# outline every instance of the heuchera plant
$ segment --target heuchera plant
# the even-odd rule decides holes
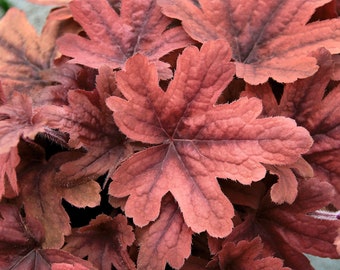
[[[40,36],[36,33],[22,12],[14,8],[10,9],[0,22],[0,269],[123,269],[313,269],[304,253],[322,257],[340,258],[340,36],[339,1],[321,0],[215,0],[31,0],[36,3],[58,5],[51,11]]]

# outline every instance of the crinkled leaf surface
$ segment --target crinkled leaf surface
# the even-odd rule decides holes
[[[12,98],[2,105],[0,105],[0,154],[9,152],[11,148],[17,145],[21,136],[31,139],[34,139],[35,135],[39,132],[43,132],[45,123],[44,119],[39,118],[35,118],[35,113],[32,107],[32,99],[26,95],[18,92],[14,92]]]
[[[17,145],[21,137],[25,139],[33,139],[40,132],[44,131],[45,122],[44,119],[39,119],[35,118],[35,112],[32,107],[32,99],[26,95],[18,92],[14,92],[11,99],[7,99],[0,86],[0,165],[1,163],[0,172],[0,199],[2,196],[9,197],[14,197],[18,194],[17,179],[15,168],[19,164],[20,160],[17,149]]]
[[[77,74],[81,68],[74,65],[66,64],[54,65],[54,59],[56,56],[56,50],[55,41],[59,34],[59,21],[51,20],[47,22],[40,37],[39,37],[34,29],[27,20],[23,12],[12,7],[0,21],[0,76],[7,99],[16,91],[28,94],[33,101],[33,105],[39,105],[45,103],[57,103],[64,102],[66,94],[69,88],[73,88],[77,86]]]
[[[24,159],[26,164],[22,164],[19,173],[20,181],[19,186],[21,191],[20,195],[23,202],[26,215],[28,219],[33,218],[39,220],[45,229],[45,238],[42,244],[43,248],[60,248],[64,242],[64,236],[71,233],[70,221],[69,217],[61,203],[63,198],[78,207],[83,207],[87,206],[92,207],[99,205],[100,201],[100,197],[99,193],[101,189],[98,183],[84,179],[76,181],[59,181],[56,177],[56,172],[61,165],[69,160],[76,159],[78,156],[71,152],[65,152],[54,155],[48,162],[44,161],[27,162],[28,158]]]
[[[192,38],[201,42],[212,39],[223,38],[230,43],[233,53],[233,58],[236,62],[236,75],[251,84],[264,83],[270,77],[280,82],[292,82],[299,78],[304,78],[310,76],[317,71],[316,60],[307,54],[321,47],[325,47],[334,54],[340,52],[340,19],[336,19],[307,23],[317,7],[319,7],[330,0],[280,0],[262,1],[252,0],[248,1],[230,0],[219,0],[215,1],[203,0],[158,0],[164,14],[173,18],[180,19],[184,28]]]
[[[298,124],[305,127],[310,133],[314,140],[314,144],[308,153],[304,157],[310,164],[314,170],[315,177],[320,180],[327,181],[333,185],[337,194],[333,203],[340,208],[340,184],[339,180],[340,172],[340,112],[339,108],[340,100],[340,88],[339,86],[329,91],[327,87],[332,75],[333,62],[330,53],[322,48],[313,54],[318,61],[320,68],[316,74],[309,78],[299,80],[291,84],[287,84],[284,88],[283,94],[279,104],[277,104],[272,91],[268,85],[252,87],[247,88],[247,96],[255,96],[264,95],[268,98],[263,99],[264,106],[272,109],[267,111],[267,115],[283,115],[295,119]],[[326,91],[330,92],[325,96]]]
[[[78,159],[62,165],[58,177],[65,179],[79,179],[83,177],[95,179],[110,170],[114,170],[121,160],[130,154],[131,150],[128,146],[123,144],[123,139],[116,126],[112,118],[112,113],[107,107],[105,103],[105,99],[110,96],[118,94],[113,72],[107,67],[102,67],[96,80],[97,84],[97,89],[93,91],[76,90],[68,92],[68,99],[69,105],[61,107],[55,106],[46,106],[41,111],[40,117],[48,119],[49,126],[70,134],[70,140],[74,145],[70,146],[77,147],[83,146],[88,152]]]
[[[179,269],[184,265],[184,259],[188,258],[191,252],[191,243],[192,231],[187,226],[184,221],[178,205],[174,201],[172,197],[168,194],[164,198],[161,209],[161,213],[158,219],[150,225],[143,228],[138,232],[137,237],[140,247],[140,249],[137,264],[140,269],[165,269],[167,263],[174,268]]]
[[[75,146],[84,146],[87,151],[85,155],[76,160],[62,165],[58,174],[58,177],[65,179],[69,178],[78,179],[85,177],[94,179],[106,173],[107,171],[114,170],[121,160],[130,154],[130,148],[122,143],[122,136],[120,135],[111,115],[111,111],[107,108],[104,102],[105,98],[116,93],[115,82],[106,79],[112,79],[112,74],[109,75],[103,71],[97,78],[97,90],[90,92],[81,90],[69,92],[68,100],[70,105],[62,107],[49,106],[44,110],[43,115],[48,117],[50,126],[57,128],[70,134],[71,141],[75,142]],[[110,72],[107,68],[105,72]]]
[[[63,249],[81,258],[88,256],[88,260],[98,269],[111,270],[112,264],[117,269],[135,269],[135,264],[130,258],[126,247],[132,245],[135,239],[134,233],[132,231],[132,227],[127,224],[127,220],[125,216],[119,215],[113,218],[102,214],[96,217],[96,219],[91,221],[89,225],[75,230],[73,232],[66,240],[67,243]]]
[[[234,228],[233,232],[227,237],[227,241],[237,241],[241,239],[246,239],[251,240],[259,234],[264,244],[264,255],[273,255],[283,259],[286,265],[294,269],[312,269],[308,259],[301,253],[306,253],[322,257],[339,258],[340,256],[336,251],[336,247],[333,243],[337,235],[337,230],[340,224],[339,221],[320,220],[309,216],[308,213],[313,212],[326,206],[334,199],[334,191],[331,185],[325,182],[321,182],[315,178],[299,181],[298,196],[292,205],[284,204],[278,205],[272,202],[268,193],[264,196],[257,193],[262,200],[257,209],[243,208],[247,214],[244,222]],[[228,194],[228,189],[225,189],[226,193]],[[263,184],[261,182],[254,184]]]
[[[222,248],[214,257],[213,261],[209,262],[208,269],[212,268],[217,269],[249,269],[250,268],[256,270],[270,270],[275,269],[288,270],[291,268],[283,267],[283,262],[280,258],[266,257],[262,256],[263,245],[260,238],[257,237],[250,241],[242,240],[237,243],[229,242],[225,242]]]
[[[127,59],[137,53],[145,54],[148,58],[156,63],[161,78],[166,79],[173,76],[168,64],[159,61],[159,58],[176,49],[184,47],[192,42],[191,40],[183,30],[182,27],[167,28],[172,21],[162,14],[155,0],[147,0],[143,1],[131,0],[121,0],[121,7],[119,16],[106,0],[91,1],[87,0],[76,0],[70,3],[70,7],[74,18],[83,27],[89,38],[90,39],[71,34],[66,35],[59,39],[57,43],[61,52],[65,55],[75,58],[69,62],[77,63],[96,68],[107,65],[113,68],[123,68]]]
[[[127,100],[116,97],[107,98],[107,106],[114,111],[114,119],[120,130],[132,139],[152,144],[158,144],[134,155],[129,159],[112,175],[113,181],[110,186],[109,193],[117,197],[129,196],[125,208],[126,214],[134,219],[135,224],[143,226],[156,219],[159,213],[161,199],[169,190],[178,203],[187,225],[195,232],[207,231],[213,236],[225,236],[230,232],[232,225],[230,219],[233,215],[233,209],[229,201],[222,193],[216,180],[216,176],[226,177],[237,180],[244,184],[261,179],[265,174],[265,167],[259,163],[276,164],[288,164],[297,160],[301,154],[307,151],[312,143],[307,131],[299,127],[290,119],[279,117],[257,119],[262,109],[261,102],[255,98],[249,99],[243,98],[230,104],[214,105],[218,97],[234,75],[233,64],[227,62],[230,58],[230,49],[226,41],[219,40],[205,43],[200,51],[194,47],[187,48],[178,60],[176,74],[165,93],[159,88],[156,70],[142,55],[137,55],[127,62],[126,71],[122,71],[117,74],[117,84]]]

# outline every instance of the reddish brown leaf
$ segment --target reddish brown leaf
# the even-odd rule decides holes
[[[324,20],[327,19],[336,18],[338,17],[337,8],[337,0],[333,0],[328,3],[318,8],[317,8],[310,21]]]
[[[9,100],[15,91],[28,94],[32,98],[34,106],[45,103],[63,103],[68,89],[77,86],[77,73],[82,69],[74,65],[66,64],[54,65],[53,61],[56,56],[55,40],[59,35],[59,22],[51,20],[45,25],[40,38],[27,20],[23,12],[13,8],[12,7],[0,21],[0,75],[6,96]]]
[[[185,261],[185,263],[181,269],[182,270],[205,270],[207,265],[208,261],[199,257],[191,256]]]
[[[94,269],[89,263],[59,250],[40,250],[40,244],[43,239],[43,231],[39,223],[36,222],[31,219],[31,223],[27,223],[25,219],[19,213],[18,209],[12,205],[4,204],[0,204],[0,265],[1,269],[19,269],[17,270],[25,269],[75,269],[79,270]]]
[[[339,81],[340,79],[340,55],[333,55],[333,60],[335,64],[331,79],[337,81]]]
[[[131,246],[135,239],[134,234],[132,231],[132,227],[128,225],[126,217],[119,215],[114,218],[101,214],[94,220],[92,220],[88,226],[83,227],[74,230],[72,234],[66,239],[67,243],[63,249],[81,258],[88,256],[88,260],[98,269],[107,270],[111,270],[111,264],[117,269],[135,269],[135,266],[132,260],[131,260],[127,251],[127,246]]]
[[[253,210],[248,208],[243,208],[247,214],[244,222],[234,228],[233,232],[227,239],[227,241],[238,241],[242,239],[246,239],[250,240],[259,235],[264,243],[264,249],[263,254],[267,256],[273,255],[283,259],[286,265],[294,269],[312,269],[308,259],[301,253],[306,253],[321,257],[338,258],[340,257],[336,252],[336,248],[333,243],[337,235],[337,230],[340,224],[339,221],[320,220],[308,215],[310,213],[320,209],[328,205],[334,197],[334,191],[328,183],[319,181],[313,178],[308,180],[299,182],[298,195],[294,203],[290,205],[286,204],[279,205],[272,203],[268,192],[265,197],[262,197],[262,201],[258,208]],[[261,182],[255,184],[262,184]]]
[[[304,0],[264,1],[260,3],[255,0],[250,1],[226,0],[211,1],[207,0],[157,0],[164,14],[173,18],[180,19],[185,30],[193,38],[201,42],[213,39],[224,38],[230,43],[233,53],[233,58],[236,62],[236,75],[251,84],[258,84],[267,81],[270,76],[280,82],[292,82],[299,78],[304,78],[310,76],[316,72],[318,67],[314,58],[308,55],[312,51],[324,46],[334,54],[340,52],[340,19],[313,22],[306,25],[316,8],[330,1],[328,0],[318,0],[314,1]]]
[[[340,85],[333,89],[324,98],[326,89],[332,75],[333,65],[332,57],[328,51],[322,49],[312,55],[318,59],[318,64],[320,68],[316,74],[309,78],[299,80],[291,84],[286,85],[279,105],[276,103],[275,98],[268,98],[273,95],[272,91],[267,88],[266,93],[267,99],[263,99],[264,106],[273,108],[271,111],[267,110],[268,115],[281,115],[293,118],[300,125],[305,127],[311,134],[314,140],[314,144],[308,153],[304,157],[314,169],[314,173],[316,178],[323,181],[327,181],[333,185],[337,193],[333,203],[340,208],[340,182],[338,181],[340,174],[340,112],[339,108],[340,96]],[[247,87],[247,96],[255,96],[262,95],[263,87]]]
[[[134,219],[135,224],[143,226],[156,219],[159,214],[161,198],[170,190],[180,207],[187,225],[195,232],[207,230],[210,235],[222,237],[230,232],[232,225],[230,220],[233,215],[233,208],[221,191],[215,176],[226,177],[237,180],[246,185],[264,177],[266,170],[260,163],[275,164],[288,164],[297,160],[300,154],[307,151],[311,144],[311,139],[305,129],[296,126],[294,120],[282,118],[257,119],[262,109],[259,99],[241,99],[230,104],[214,105],[223,90],[233,77],[234,70],[232,63],[225,63],[230,57],[230,49],[226,42],[219,40],[205,43],[199,52],[195,47],[188,47],[178,60],[176,74],[165,93],[159,88],[156,70],[142,55],[136,55],[127,62],[126,72],[122,71],[117,74],[117,84],[127,100],[116,97],[107,98],[107,104],[114,112],[114,119],[119,128],[131,139],[158,145],[136,154],[129,159],[112,175],[113,181],[110,186],[109,193],[117,197],[129,196],[125,208],[126,214]]]
[[[163,15],[157,5],[155,0],[136,1],[134,0],[122,0],[120,14],[119,16],[106,0],[91,1],[76,0],[69,4],[75,20],[79,22],[87,33],[89,39],[74,35],[68,34],[59,39],[57,44],[62,53],[75,59],[69,62],[82,64],[94,68],[98,68],[104,65],[108,65],[112,68],[123,68],[127,59],[138,52],[144,54],[157,65],[160,78],[165,79],[171,78],[172,74],[168,64],[159,61],[160,58],[173,50],[184,47],[192,42],[181,27],[167,28],[172,21]]]
[[[185,258],[188,258],[191,252],[191,243],[192,231],[188,228],[183,219],[182,215],[178,206],[170,195],[167,195],[164,199],[162,204],[160,217],[155,222],[148,226],[141,229],[137,235],[137,239],[139,243],[140,249],[137,263],[138,269],[148,269],[152,270],[157,269],[164,269],[167,263],[175,269],[179,269],[183,266]]]
[[[266,165],[267,170],[272,174],[278,175],[278,179],[277,183],[272,186],[271,191],[271,198],[273,202],[280,204],[286,202],[290,204],[293,203],[296,198],[298,190],[297,188],[298,184],[297,180],[296,175],[298,175],[304,178],[310,178],[314,175],[312,166],[301,157],[298,161],[292,164],[285,166]]]
[[[100,201],[100,197],[99,193],[101,189],[98,183],[84,179],[76,181],[58,181],[56,174],[57,169],[64,163],[78,157],[72,153],[65,152],[54,155],[48,162],[41,161],[29,162],[27,157],[25,160],[27,164],[22,163],[19,174],[21,180],[19,184],[21,192],[21,199],[23,202],[26,214],[28,219],[35,218],[39,220],[45,229],[45,238],[42,247],[47,248],[60,248],[64,242],[64,235],[71,234],[70,219],[61,203],[63,198],[78,207],[83,207],[87,206],[92,207],[99,205]]]
[[[112,70],[108,67],[104,67],[99,70],[99,74],[96,79],[97,85],[97,89],[93,91],[76,90],[68,92],[68,99],[69,105],[61,107],[57,106],[45,106],[40,112],[39,117],[48,119],[48,125],[70,134],[70,139],[69,146],[77,148],[82,146],[86,149],[87,153],[78,159],[62,165],[58,174],[58,178],[68,180],[73,179],[77,180],[84,177],[88,178],[95,179],[104,174],[108,171],[112,171],[116,168],[120,161],[127,157],[131,152],[129,145],[124,145],[122,136],[119,132],[112,118],[112,113],[107,107],[105,103],[105,99],[110,96],[119,94]]]
[[[7,269],[8,265],[12,262],[16,260],[20,255],[28,252],[36,246],[40,239],[35,240],[33,234],[29,230],[18,210],[14,205],[11,205],[2,203],[0,206],[0,269]]]
[[[55,249],[44,249],[46,250],[36,249],[38,250],[33,250],[23,256],[20,256],[18,260],[13,262],[7,269],[20,270],[24,269],[27,270],[33,270],[37,269],[46,270],[95,270],[95,268],[88,262],[63,251]]]
[[[44,270],[55,269],[66,270],[70,269],[79,270],[94,270],[94,267],[90,263],[65,252],[60,250],[41,250],[40,245],[43,240],[43,230],[38,222],[31,218],[29,223],[20,214],[18,210],[15,206],[7,204],[0,204],[0,269],[7,269],[19,270],[23,269],[28,270],[39,269]]]
[[[31,98],[21,93],[15,92],[12,97],[12,99],[3,105],[0,105],[0,154],[8,153],[12,147],[15,147],[18,143],[21,136],[25,138],[34,139],[35,135],[39,132],[44,132],[44,120],[34,118],[34,113],[32,109],[32,102]]]
[[[257,237],[250,241],[242,240],[237,243],[229,242],[225,242],[221,250],[215,255],[213,260],[209,263],[207,268],[220,269],[243,269],[266,270],[270,270],[274,269],[281,270],[287,270],[291,269],[287,267],[283,267],[283,262],[280,258],[266,257],[262,256],[263,245],[260,238]]]
[[[18,195],[18,192],[17,177],[15,169],[18,164],[19,164],[20,160],[16,147],[12,147],[7,153],[0,154],[0,165],[1,163],[0,172],[0,201],[3,196],[7,198],[12,198]]]
[[[0,87],[0,96],[2,96],[0,104],[0,162],[1,166],[0,171],[0,199],[2,196],[9,197],[13,197],[18,194],[17,179],[15,168],[19,164],[20,160],[17,149],[17,145],[21,137],[25,139],[33,139],[40,132],[45,131],[45,123],[44,119],[37,119],[35,116],[35,112],[32,107],[32,99],[24,94],[14,92],[11,99],[8,101]]]

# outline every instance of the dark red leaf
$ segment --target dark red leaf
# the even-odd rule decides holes
[[[266,270],[270,270],[274,269],[281,270],[288,270],[291,268],[283,267],[283,262],[281,259],[272,257],[263,257],[262,253],[263,245],[260,238],[257,237],[250,241],[242,240],[237,243],[229,242],[225,242],[221,250],[215,255],[213,260],[209,263],[207,268],[226,269],[243,269]]]
[[[128,225],[126,217],[119,215],[114,218],[101,214],[101,215],[97,216],[95,220],[92,220],[88,226],[82,227],[73,231],[72,235],[68,236],[66,240],[67,243],[63,249],[81,258],[88,256],[88,260],[98,269],[107,270],[111,270],[111,264],[117,269],[135,269],[135,265],[132,260],[131,260],[127,251],[127,246],[131,246],[135,239],[134,234],[132,231],[132,227]]]
[[[60,248],[64,242],[64,235],[69,235],[71,232],[70,221],[69,217],[61,203],[63,198],[78,207],[83,207],[87,206],[92,207],[99,205],[101,199],[99,193],[101,190],[99,184],[86,178],[76,181],[71,180],[67,181],[59,181],[56,176],[56,172],[61,165],[66,162],[75,159],[79,156],[71,152],[65,152],[54,155],[48,162],[42,160],[38,162],[33,158],[34,162],[29,162],[29,158],[25,159],[20,167],[19,176],[21,180],[19,184],[20,190],[20,197],[23,203],[27,219],[34,218],[38,219],[41,223],[45,230],[45,238],[42,244],[42,248]]]
[[[259,234],[264,244],[264,255],[269,256],[273,255],[283,259],[286,265],[294,269],[312,269],[308,259],[301,253],[306,253],[321,257],[340,258],[333,243],[337,235],[337,231],[340,224],[339,221],[322,220],[314,218],[308,214],[326,206],[334,199],[334,191],[331,185],[325,182],[321,182],[316,179],[311,179],[299,182],[298,195],[294,203],[290,205],[286,204],[278,205],[271,202],[269,194],[262,198],[262,201],[258,208],[253,210],[244,208],[247,214],[244,222],[237,226],[235,228],[226,241],[238,241],[242,239],[246,239],[251,240]],[[228,189],[224,189],[226,190],[228,195]]]
[[[44,250],[40,249],[40,245],[43,240],[44,234],[40,224],[35,220],[31,218],[29,224],[14,205],[4,204],[0,204],[0,269],[27,270],[32,270],[36,269],[47,270],[53,269],[58,270],[94,270],[94,267],[89,263],[79,258],[75,257],[70,254],[60,250]]]

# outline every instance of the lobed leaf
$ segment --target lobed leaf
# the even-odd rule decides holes
[[[302,253],[307,253],[316,256],[334,258],[340,258],[333,243],[337,235],[338,222],[316,219],[308,214],[329,205],[334,198],[335,193],[331,185],[325,182],[320,182],[318,179],[312,178],[311,179],[299,181],[298,192],[298,196],[292,205],[285,204],[279,205],[272,202],[268,193],[264,196],[257,193],[261,201],[260,205],[255,209],[243,208],[248,213],[244,222],[234,228],[233,232],[228,236],[227,241],[238,241],[242,239],[252,240],[256,236],[260,236],[264,244],[263,254],[273,255],[283,259],[286,266],[296,269],[313,269],[308,259]]]
[[[184,265],[184,259],[188,258],[191,252],[191,243],[192,231],[187,226],[184,221],[178,206],[170,195],[165,195],[161,209],[161,213],[159,217],[155,222],[148,226],[143,228],[138,232],[137,237],[140,247],[137,264],[140,269],[165,269],[167,263],[174,268],[179,269]]]
[[[77,87],[77,75],[81,68],[74,65],[60,63],[58,66],[54,63],[57,53],[55,46],[55,40],[60,34],[60,25],[58,21],[54,20],[48,21],[45,26],[40,37],[37,34],[32,25],[29,24],[23,12],[12,7],[0,21],[0,78],[2,82],[5,94],[8,99],[12,98],[13,93],[17,92],[24,93],[30,97],[34,106],[48,103],[57,104],[64,103],[65,95],[69,88]]]
[[[83,207],[88,206],[93,207],[99,205],[100,201],[100,197],[99,193],[101,189],[98,183],[93,182],[88,179],[81,179],[76,182],[71,180],[62,182],[56,180],[56,173],[58,168],[64,163],[78,157],[71,152],[55,154],[48,162],[43,161],[31,163],[28,158],[24,160],[26,164],[22,164],[19,173],[21,180],[19,186],[21,191],[20,196],[24,206],[25,212],[28,218],[34,218],[40,221],[45,230],[45,238],[42,244],[42,248],[61,248],[64,242],[64,236],[71,233],[70,221],[69,217],[61,203],[63,198],[70,199],[70,202],[79,207]]]
[[[317,71],[318,67],[314,58],[307,54],[323,46],[334,54],[340,53],[340,20],[336,19],[307,23],[317,7],[319,7],[330,0],[283,0],[274,0],[261,2],[255,1],[220,0],[211,2],[207,0],[169,0],[157,0],[164,14],[170,17],[180,19],[185,30],[193,39],[202,42],[214,39],[222,38],[228,41],[231,47],[236,66],[236,75],[251,84],[258,84],[266,82],[270,76],[280,82],[292,82],[299,78],[309,77]]]
[[[126,71],[117,72],[118,87],[127,100],[117,97],[107,98],[107,105],[114,113],[115,122],[122,132],[132,139],[152,144],[158,144],[134,155],[121,165],[112,175],[113,181],[110,185],[109,194],[118,197],[128,197],[125,207],[126,216],[133,217],[135,225],[144,226],[159,216],[161,198],[170,191],[178,203],[186,223],[193,231],[198,233],[207,230],[210,235],[217,237],[226,236],[232,228],[231,219],[233,212],[232,206],[220,189],[215,177],[228,177],[247,185],[264,177],[266,170],[261,163],[274,164],[288,164],[297,160],[301,153],[307,152],[312,142],[306,130],[297,126],[293,120],[281,117],[267,118],[257,118],[262,110],[261,102],[257,99],[242,98],[230,104],[215,105],[218,97],[231,80],[234,72],[233,64],[227,62],[230,58],[230,49],[225,41],[219,40],[204,43],[200,51],[194,47],[187,48],[179,58],[175,75],[166,92],[162,91],[157,84],[157,76],[155,68],[141,55],[134,56],[126,63]]]
[[[61,107],[57,106],[44,106],[39,117],[47,119],[49,127],[58,128],[60,131],[67,132],[70,136],[69,146],[77,148],[84,147],[87,151],[76,160],[63,164],[60,168],[58,175],[60,181],[73,179],[75,180],[83,178],[95,179],[109,171],[114,170],[123,159],[130,154],[131,150],[129,146],[124,144],[122,137],[117,128],[112,118],[111,111],[105,106],[105,99],[110,96],[118,94],[118,92],[112,70],[107,67],[101,68],[97,77],[97,89],[92,91],[78,90],[68,92],[68,99],[69,105]]]
[[[180,26],[167,29],[171,22],[171,20],[163,15],[157,5],[155,0],[138,1],[134,0],[123,0],[121,3],[120,15],[112,8],[106,0],[94,1],[84,1],[76,0],[70,3],[70,7],[74,18],[84,29],[87,34],[89,39],[72,34],[67,34],[60,38],[57,43],[61,52],[65,55],[75,58],[69,62],[76,63],[96,68],[106,65],[114,69],[119,68],[124,68],[127,59],[137,53],[141,53],[145,55],[157,65],[159,73],[161,79],[167,79],[172,77],[172,73],[169,68],[169,64],[159,61],[161,57],[174,50],[184,47],[192,42]]]
[[[111,270],[112,266],[116,269],[135,269],[135,263],[131,260],[127,251],[127,246],[131,246],[134,241],[134,234],[131,227],[127,223],[126,217],[119,215],[113,218],[102,214],[97,216],[95,220],[92,220],[88,226],[82,227],[73,231],[72,235],[67,237],[67,243],[62,249],[82,258],[88,256],[89,261],[92,262],[96,269]]]
[[[319,70],[313,76],[308,78],[299,80],[291,84],[285,85],[282,97],[278,105],[269,86],[265,86],[266,97],[263,101],[265,107],[272,108],[271,111],[267,110],[267,115],[281,115],[293,118],[300,125],[306,128],[310,133],[313,138],[314,143],[310,150],[304,155],[304,159],[313,167],[315,177],[322,181],[326,181],[332,184],[336,191],[336,196],[333,202],[335,206],[339,207],[340,191],[340,187],[338,179],[340,174],[339,167],[339,146],[340,130],[339,126],[340,112],[338,106],[340,99],[340,87],[338,86],[330,91],[327,88],[331,78],[334,65],[333,59],[328,51],[324,49],[320,49],[312,55],[318,60]],[[247,96],[263,96],[264,86],[247,87]],[[325,92],[328,92],[325,97]]]
[[[262,256],[263,245],[260,238],[257,237],[250,241],[242,240],[237,243],[229,242],[224,242],[221,250],[216,254],[211,262],[209,262],[208,267],[209,269],[215,267],[215,269],[248,269],[251,264],[251,269],[258,270],[266,270],[277,269],[287,270],[291,269],[287,267],[283,267],[283,261],[278,258],[268,256],[267,258]]]
[[[15,169],[19,163],[20,162],[20,158],[16,147],[12,147],[7,153],[0,154],[0,165],[1,163],[0,172],[0,200],[2,197],[11,198],[16,197],[19,193],[17,181],[17,177]]]

